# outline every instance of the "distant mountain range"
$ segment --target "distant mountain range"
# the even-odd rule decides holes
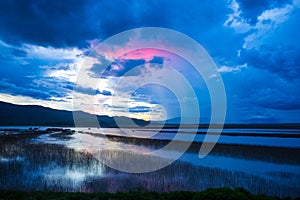
[[[73,113],[72,111],[58,110],[53,109],[35,105],[16,105],[0,101],[0,126],[74,126]],[[124,127],[129,126],[131,119],[135,124],[141,126],[145,126],[150,123],[143,120],[127,118],[128,117],[120,117],[98,116],[93,115],[80,111],[76,111],[76,115],[78,116],[79,120],[79,126],[93,127],[96,125],[89,119],[97,119],[101,127],[118,127],[115,121],[116,118],[120,124]],[[289,124],[267,123],[264,121],[256,121],[252,123],[236,124],[225,124],[223,128],[285,128],[300,129],[300,124],[298,123]],[[163,124],[165,124],[164,128],[178,128],[181,120],[180,118],[172,118],[174,119],[169,119]],[[194,128],[199,126],[199,128],[206,128],[210,125],[207,123],[201,123],[200,125],[196,124],[186,124],[182,126],[189,128]],[[151,127],[154,128],[158,125],[158,128],[164,122],[157,121],[152,121]],[[215,128],[220,127],[216,123]]]
[[[35,105],[16,105],[0,101],[0,126],[74,126],[73,114],[72,111],[58,110],[53,109]],[[96,116],[101,127],[117,127],[114,117],[104,116]],[[81,111],[76,111],[77,116],[79,116],[80,120],[80,126],[93,126],[89,119],[96,117],[95,116]],[[125,117],[117,117],[119,122],[123,125],[127,125],[129,120],[133,120],[136,124],[144,126],[150,123],[148,122],[137,119],[133,119]]]

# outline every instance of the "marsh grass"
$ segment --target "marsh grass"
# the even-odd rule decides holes
[[[300,165],[300,148],[289,148],[281,147],[261,146],[247,145],[231,144],[218,144],[218,142],[210,153],[210,155],[223,156],[252,160],[268,161],[274,163],[285,164]],[[110,141],[123,143],[140,146],[144,146],[149,147],[155,149],[159,149],[170,143],[170,141],[147,138],[137,138],[120,136],[95,134],[96,133],[80,132],[83,134],[87,134],[96,137],[108,138]],[[202,144],[201,142],[193,142],[187,151],[191,153],[198,153],[200,148]],[[176,141],[178,142],[172,141],[176,146],[181,146],[184,142]]]
[[[0,189],[5,190],[42,191],[69,192],[125,192],[138,189],[145,191],[167,192],[183,190],[190,191],[201,191],[209,188],[224,187],[234,188],[237,187],[243,187],[255,194],[264,194],[283,197],[287,196],[296,197],[300,197],[300,177],[286,173],[271,173],[267,176],[263,176],[230,170],[198,166],[178,160],[164,168],[153,172],[145,173],[127,173],[118,171],[104,165],[99,158],[95,157],[90,153],[83,151],[78,151],[59,144],[35,143],[31,143],[31,139],[46,133],[33,131],[16,135],[0,135]],[[259,149],[237,146],[225,148],[227,146],[217,146],[213,153],[223,155],[229,156],[237,154],[254,159],[258,157],[263,158],[258,155]],[[102,152],[104,157],[120,160],[127,162],[129,156],[115,150]],[[273,152],[276,155],[284,155],[290,153],[290,150],[283,150],[279,149],[279,153]],[[192,152],[200,146],[192,146],[189,151]],[[141,164],[147,163],[147,157],[144,157],[145,160],[140,160]],[[266,151],[264,156],[270,155],[272,151]],[[138,145],[142,145],[143,141],[136,141]],[[147,141],[149,145],[156,145],[151,141]],[[61,136],[67,136],[72,133],[66,133]],[[58,133],[55,137],[61,137]],[[119,140],[114,142],[125,142]]]

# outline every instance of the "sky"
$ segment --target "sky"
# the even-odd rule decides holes
[[[164,120],[182,116],[181,102],[189,105],[187,118],[195,117],[194,107],[195,101],[200,106],[200,124],[209,122],[211,115],[211,94],[204,80],[195,70],[189,62],[172,51],[147,48],[126,52],[128,45],[144,43],[138,33],[125,44],[107,47],[99,49],[98,45],[117,34],[127,30],[145,27],[157,27],[170,29],[184,34],[201,45],[212,59],[218,72],[221,76],[226,94],[226,123],[300,123],[300,4],[299,0],[276,1],[260,0],[221,0],[215,1],[173,0],[151,0],[147,1],[131,0],[103,1],[89,0],[63,1],[27,0],[21,1],[1,0],[0,8],[0,101],[23,105],[37,105],[64,110],[81,110],[100,115],[125,116],[147,120]],[[187,79],[195,95],[189,92],[177,95],[169,88],[176,86],[184,86],[173,72],[174,70]],[[143,84],[147,76],[168,82],[169,86],[154,84]],[[74,96],[80,99],[81,104],[80,108],[73,105]],[[85,83],[78,81],[78,72],[85,77]],[[152,42],[164,45],[164,41],[154,38]],[[86,99],[92,99],[93,106],[84,104]],[[106,62],[110,63],[105,69],[102,65]],[[132,92],[127,94],[127,90]]]

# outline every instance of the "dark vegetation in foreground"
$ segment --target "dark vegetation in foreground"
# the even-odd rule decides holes
[[[206,200],[224,200],[228,199],[233,200],[266,200],[293,199],[293,198],[287,197],[284,198],[274,197],[259,194],[255,195],[242,188],[237,188],[233,189],[227,188],[213,188],[203,191],[199,192],[187,191],[177,191],[165,193],[152,192],[148,191],[144,191],[139,189],[132,191],[127,192],[107,193],[72,193],[62,192],[40,191],[35,192],[15,191],[0,191],[0,199],[117,199],[128,200],[132,199],[163,200]],[[300,199],[300,198],[295,198],[296,199]]]

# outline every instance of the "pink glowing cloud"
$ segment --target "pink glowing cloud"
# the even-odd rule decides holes
[[[146,61],[144,62],[149,62],[155,58],[153,57],[161,57],[165,59],[169,58],[173,55],[171,53],[164,51],[163,51],[159,49],[147,48],[145,49],[138,49],[125,54],[119,57],[118,58],[118,59],[122,59],[129,60],[129,59],[134,60],[138,60],[142,59]]]
[[[164,59],[164,60],[169,59],[169,60],[173,57],[174,53],[171,52],[176,52],[176,49],[168,44],[166,44],[158,38],[154,39],[146,39],[142,38],[140,33],[137,31],[135,35],[125,39],[115,42],[101,43],[101,41],[96,39],[89,41],[91,48],[93,48],[93,51],[111,61],[118,60],[116,59],[125,60],[138,60],[142,59],[146,62],[152,61],[154,57],[160,57]],[[166,51],[165,49],[169,49],[171,51]],[[145,48],[138,48],[142,46]]]

